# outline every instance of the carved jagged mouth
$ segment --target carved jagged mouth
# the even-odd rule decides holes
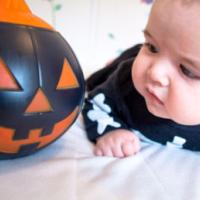
[[[36,149],[37,150],[47,145],[52,142],[64,133],[69,127],[73,122],[78,114],[79,110],[79,109],[78,105],[67,117],[55,124],[50,134],[42,136],[41,134],[43,130],[43,128],[35,129],[30,130],[25,139],[13,140],[13,139],[15,135],[15,129],[8,128],[4,127],[0,127],[0,153],[9,153],[11,154],[20,152],[20,149],[24,146],[30,145],[37,144]]]

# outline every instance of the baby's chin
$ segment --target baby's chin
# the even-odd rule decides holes
[[[157,113],[153,111],[147,107],[148,111],[153,115],[157,117],[170,120],[176,124],[183,126],[199,126],[200,124],[200,120],[195,120],[188,117],[187,119],[187,117],[183,115],[175,116],[173,115],[171,116],[160,113]]]
[[[174,119],[173,121],[178,124],[184,126],[199,126],[200,124],[200,120],[196,120],[196,121],[190,119],[190,120],[186,118],[184,119]]]
[[[165,119],[170,119],[170,118],[166,112],[164,110],[157,107],[146,102],[146,105],[147,109],[153,116]]]

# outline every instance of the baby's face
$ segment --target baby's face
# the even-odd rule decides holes
[[[153,7],[149,20],[144,32],[145,42],[136,59],[133,64],[132,72],[132,76],[135,87],[144,98],[148,109],[153,115],[163,118],[167,118],[184,125],[195,125],[200,124],[200,19],[200,3],[198,2],[191,5],[185,5],[183,0],[156,0]]]

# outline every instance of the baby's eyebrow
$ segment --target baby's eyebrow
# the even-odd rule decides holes
[[[198,70],[200,70],[200,61],[198,60],[193,59],[191,58],[192,59],[185,57],[187,56],[183,56],[183,59],[192,67]]]

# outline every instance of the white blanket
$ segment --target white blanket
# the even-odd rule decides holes
[[[146,141],[142,141],[142,149],[137,155],[122,159],[106,157],[95,157],[93,154],[93,145],[87,140],[83,125],[81,115],[74,125],[60,138],[55,142],[41,151],[33,155],[19,159],[4,161],[0,161],[0,200],[156,200],[200,200],[200,194],[199,186],[200,180],[200,154],[184,150],[178,149],[172,146],[168,147]]]

